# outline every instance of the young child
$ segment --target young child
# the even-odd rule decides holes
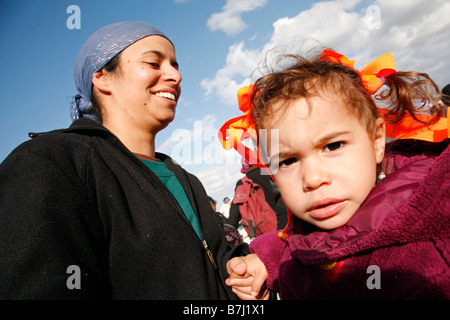
[[[392,54],[382,56],[360,71],[353,69],[353,63],[344,56],[331,50],[323,50],[319,56],[312,59],[289,56],[295,63],[280,71],[269,73],[238,93],[241,109],[246,115],[227,122],[221,130],[225,145],[232,139],[239,144],[241,133],[267,129],[267,142],[258,153],[268,157],[261,162],[270,164],[271,173],[279,188],[290,215],[290,222],[282,232],[262,235],[251,242],[252,255],[229,262],[228,270],[230,274],[227,284],[242,298],[254,297],[265,278],[267,288],[280,293],[281,299],[379,299],[450,298],[450,253],[449,230],[450,204],[450,158],[448,120],[443,116],[438,87],[427,75],[413,72],[396,72]],[[279,137],[278,145],[271,141],[272,135]],[[386,137],[398,139],[386,144]],[[270,134],[277,129],[278,135]]]

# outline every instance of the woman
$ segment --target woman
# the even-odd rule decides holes
[[[221,223],[212,212],[206,193],[200,181],[172,161],[168,156],[155,152],[155,136],[174,119],[182,78],[179,72],[174,47],[165,34],[155,27],[144,22],[126,21],[101,28],[86,41],[76,60],[74,74],[78,92],[72,101],[71,112],[74,122],[68,129],[32,135],[33,139],[19,146],[0,166],[0,270],[2,274],[0,282],[0,297],[4,299],[55,299],[86,298],[141,299],[227,299],[236,297],[223,282],[227,276],[225,264],[231,256],[248,253],[243,244],[229,251]]]

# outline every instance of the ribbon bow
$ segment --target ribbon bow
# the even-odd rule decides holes
[[[218,135],[220,141],[226,150],[233,148],[251,165],[255,165],[261,168],[265,168],[266,166],[263,162],[258,150],[258,138],[255,126],[250,114],[252,106],[250,100],[255,88],[254,84],[240,88],[237,93],[238,99],[238,103],[239,109],[245,114],[240,116],[233,118],[224,123],[220,129]]]
[[[403,116],[402,120],[392,124],[385,120],[386,128],[386,137],[396,139],[415,139],[433,142],[439,142],[450,136],[450,118],[441,117],[438,119],[430,115],[422,114],[415,114],[415,116],[420,122],[415,119],[408,113]],[[372,95],[376,93],[384,83],[384,78],[391,74],[396,72],[395,63],[393,55],[389,53],[381,56],[371,62],[360,71],[354,69],[354,60],[350,60],[342,54],[329,50],[323,50],[319,60],[324,61],[329,61],[341,64],[353,69],[360,75],[364,86],[368,92]],[[383,118],[386,119],[386,114],[389,110],[384,108],[378,107],[378,111]],[[438,120],[428,125],[433,120]]]
[[[362,80],[363,84],[367,91],[371,94],[375,94],[378,90],[384,83],[384,78],[389,75],[396,72],[395,63],[393,56],[390,52],[376,59],[371,62],[365,67],[360,71],[354,69],[354,60],[350,60],[342,54],[329,50],[323,50],[321,56],[318,60],[325,61],[329,61],[341,64],[355,70],[360,76]]]

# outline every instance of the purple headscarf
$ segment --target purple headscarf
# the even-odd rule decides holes
[[[91,35],[85,42],[76,59],[74,67],[74,77],[77,93],[72,99],[70,109],[72,121],[85,117],[101,122],[99,118],[90,113],[92,109],[92,105],[91,101],[92,95],[92,78],[93,74],[105,66],[113,58],[126,48],[135,42],[147,36],[156,35],[162,36],[170,41],[166,35],[160,30],[154,26],[145,22],[137,21],[125,21],[102,27]]]

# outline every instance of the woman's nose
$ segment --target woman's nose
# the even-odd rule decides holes
[[[182,80],[182,77],[178,69],[175,67],[171,65],[170,66],[166,66],[163,71],[163,77],[165,81],[171,81],[175,83],[175,84],[179,84]]]

